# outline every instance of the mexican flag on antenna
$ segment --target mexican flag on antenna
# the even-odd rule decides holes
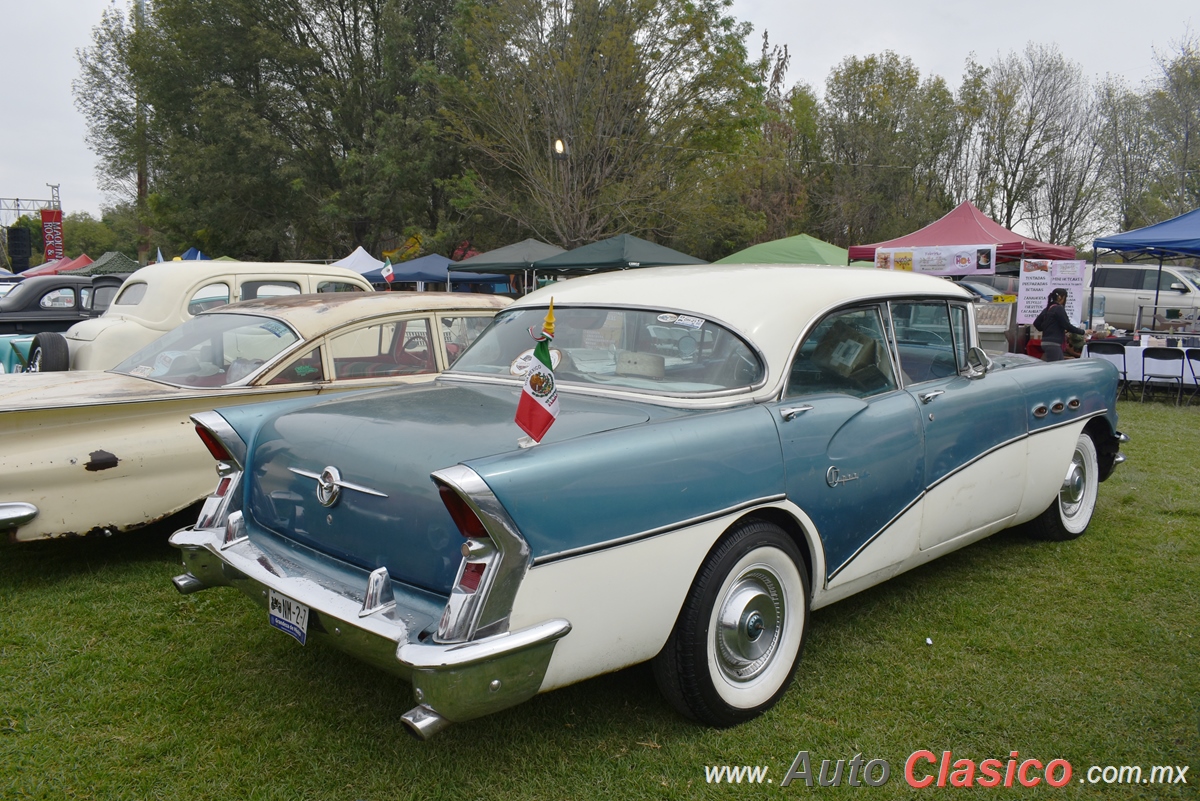
[[[536,342],[533,353],[533,358],[526,373],[524,385],[515,416],[515,422],[534,442],[539,442],[558,416],[559,406],[553,373],[549,344],[553,339],[554,331],[553,298],[550,304],[540,335],[530,328],[530,333]]]
[[[385,262],[385,264],[381,270],[381,273],[386,282],[390,284],[394,281],[394,270],[389,258]]]

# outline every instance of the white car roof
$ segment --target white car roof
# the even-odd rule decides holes
[[[237,302],[205,312],[201,316],[224,314],[261,314],[285,321],[307,340],[359,320],[365,321],[373,317],[407,312],[486,311],[497,311],[513,302],[505,296],[447,292],[397,292],[346,292],[284,296]]]
[[[284,278],[288,276],[314,276],[350,283],[367,291],[372,291],[370,284],[357,273],[340,267],[297,263],[214,261],[163,262],[138,269],[122,284],[122,289],[136,283],[147,283],[146,296],[134,306],[111,306],[105,316],[124,316],[152,321],[177,318],[179,308],[191,288],[198,289],[208,283],[218,281],[228,276],[236,276],[241,280]]]
[[[683,312],[723,322],[751,339],[775,369],[782,368],[800,331],[814,318],[830,308],[859,300],[903,296],[941,297],[971,301],[971,293],[942,278],[901,271],[882,270],[871,267],[837,267],[810,265],[745,265],[695,265],[643,268],[592,275],[559,282],[523,297],[514,306],[545,306],[552,296],[556,305],[571,304],[637,306]]]

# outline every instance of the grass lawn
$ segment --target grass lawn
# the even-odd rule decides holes
[[[0,546],[0,799],[248,799],[313,800],[800,797],[854,792],[865,798],[1200,798],[1200,408],[1122,402],[1120,412],[1129,460],[1101,487],[1099,508],[1085,537],[1055,545],[1007,531],[814,614],[805,656],[791,690],[774,710],[747,725],[721,731],[696,727],[669,710],[645,665],[548,694],[500,714],[449,729],[425,744],[409,738],[397,718],[414,704],[409,686],[319,643],[305,648],[267,625],[264,613],[233,589],[221,588],[181,597],[170,585],[179,563],[163,528],[109,539]],[[917,749],[954,752],[954,759],[1068,759],[1075,772],[1068,786],[1002,789],[910,788],[903,779],[905,759]],[[887,759],[892,777],[883,787],[813,788],[779,785],[799,750],[811,752],[815,772],[823,759]],[[1090,766],[1190,766],[1186,784],[1122,786],[1085,782]],[[706,784],[707,765],[766,765],[771,784]]]

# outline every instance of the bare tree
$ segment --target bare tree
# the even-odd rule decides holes
[[[1172,215],[1181,214],[1200,205],[1200,38],[1187,32],[1171,53],[1156,55],[1161,74],[1149,99],[1150,114],[1156,135],[1156,147],[1161,158],[1158,174],[1162,197]]]
[[[1153,135],[1148,104],[1145,96],[1129,88],[1122,79],[1110,77],[1097,88],[1096,99],[1098,124],[1097,139],[1101,152],[1099,171],[1107,200],[1109,227],[1118,230],[1129,230],[1151,222],[1148,205],[1154,162]]]

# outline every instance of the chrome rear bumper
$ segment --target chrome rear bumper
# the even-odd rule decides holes
[[[169,543],[180,549],[188,572],[173,579],[176,589],[185,594],[215,586],[235,586],[265,609],[270,589],[310,608],[309,633],[327,639],[336,647],[411,682],[418,705],[403,717],[413,734],[424,739],[449,724],[479,717],[520,703],[538,694],[557,641],[571,630],[569,621],[554,618],[521,630],[500,633],[467,642],[437,644],[432,637],[446,599],[389,581],[393,602],[379,603],[379,571],[373,574],[312,554],[295,554],[295,560],[268,551],[245,538],[226,544],[223,530],[185,528],[172,535]]]

